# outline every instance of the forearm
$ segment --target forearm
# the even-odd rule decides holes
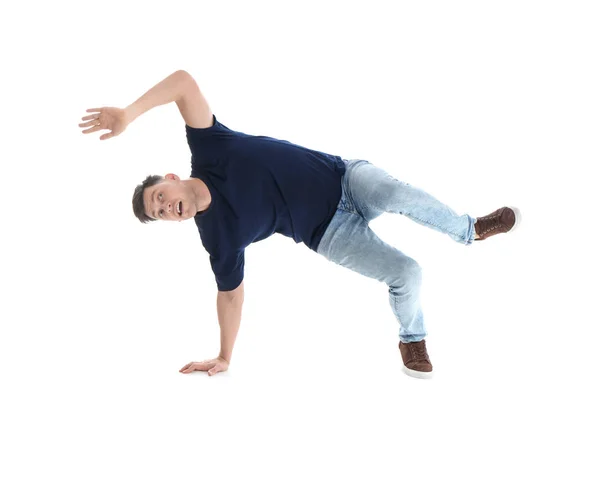
[[[219,356],[230,362],[233,348],[240,325],[243,301],[243,295],[234,297],[218,293],[217,298],[217,306],[218,318],[221,331],[221,350]]]
[[[160,82],[150,89],[137,100],[125,109],[128,115],[129,123],[144,113],[155,107],[176,101],[180,98],[186,85],[189,81],[190,77],[188,73],[182,70],[178,70]]]

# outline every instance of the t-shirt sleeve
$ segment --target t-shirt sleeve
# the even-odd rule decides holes
[[[213,125],[206,128],[196,128],[185,125],[187,141],[193,158],[200,164],[204,161],[212,158],[216,155],[222,154],[224,146],[226,146],[233,133],[231,130],[219,122],[213,113]]]
[[[210,255],[210,261],[213,272],[214,272],[217,285],[219,291],[230,291],[236,289],[241,283],[244,277],[245,250],[242,249],[237,251],[229,252],[218,256]]]

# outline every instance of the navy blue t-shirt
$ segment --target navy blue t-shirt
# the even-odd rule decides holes
[[[212,200],[208,208],[194,216],[203,244],[208,253],[219,291],[229,291],[238,287],[244,276],[244,253],[247,246],[277,233],[293,238],[296,243],[302,242],[315,251],[336,210],[341,194],[341,178],[346,170],[342,157],[312,150],[286,141],[264,136],[254,136],[231,130],[218,121],[213,114],[213,126],[202,129],[185,126],[187,139],[192,155],[191,177],[199,178],[207,184]]]

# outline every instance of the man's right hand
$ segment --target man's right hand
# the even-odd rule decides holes
[[[100,136],[100,140],[105,140],[121,134],[132,120],[125,109],[114,107],[105,107],[85,110],[88,112],[93,112],[93,114],[82,117],[83,123],[78,124],[81,127],[91,127],[81,132],[85,134],[92,133],[101,130],[106,129],[111,131]]]
[[[227,371],[229,365],[228,361],[221,357],[218,357],[213,359],[207,360],[200,362],[193,362],[189,363],[179,370],[182,373],[190,373],[194,371],[207,371],[209,376],[211,376],[217,373]]]

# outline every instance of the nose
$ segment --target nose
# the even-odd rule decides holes
[[[169,215],[173,215],[175,214],[175,210],[174,207],[175,207],[173,202],[169,202],[167,205],[167,210]]]
[[[169,215],[173,218],[178,218],[178,215],[176,210],[176,206],[177,202],[175,201],[167,204],[167,208]]]

